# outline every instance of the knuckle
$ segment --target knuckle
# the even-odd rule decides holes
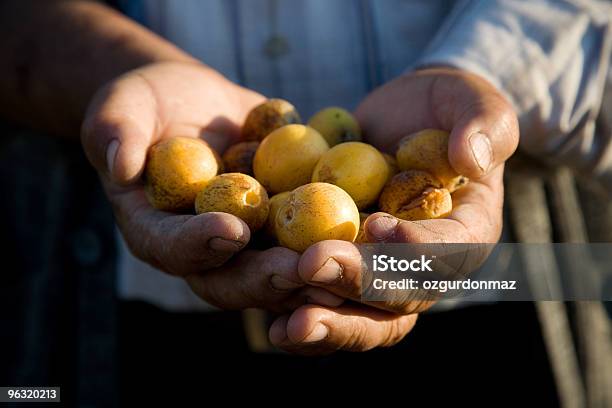
[[[191,216],[186,215],[184,216],[174,216],[171,220],[167,218],[158,223],[154,229],[142,235],[148,237],[143,242],[148,258],[163,266],[164,271],[173,275],[183,276],[189,273],[200,271],[221,265],[224,261],[213,256],[207,248],[202,249],[202,243],[188,226],[188,222]]]
[[[377,344],[371,340],[373,340],[372,334],[363,322],[352,320],[348,327],[345,337],[339,348],[349,351],[367,351],[377,346]]]
[[[390,320],[386,323],[387,327],[380,344],[381,347],[389,347],[395,345],[401,341],[406,335],[408,331],[404,324],[402,319],[398,318]]]
[[[417,233],[419,224],[413,221],[400,221],[396,228],[395,232],[395,236],[396,240],[403,242],[410,243],[418,243],[422,241],[421,235]]]

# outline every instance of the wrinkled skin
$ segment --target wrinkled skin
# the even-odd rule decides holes
[[[88,158],[98,171],[107,195],[113,207],[117,223],[132,253],[142,260],[172,275],[183,277],[201,298],[219,307],[233,310],[259,306],[274,311],[289,311],[309,301],[327,305],[338,305],[341,299],[319,288],[307,287],[297,273],[298,253],[284,248],[274,248],[264,251],[242,251],[251,236],[248,226],[239,218],[225,213],[213,212],[196,215],[178,215],[154,209],[147,201],[140,177],[143,171],[148,148],[160,140],[174,136],[201,137],[220,152],[240,138],[240,126],[250,109],[263,101],[263,96],[233,84],[215,72],[197,63],[157,63],[126,73],[100,90],[90,105],[82,128],[82,143]]]
[[[284,349],[300,354],[324,354],[340,349],[358,351],[396,344],[415,326],[416,313],[429,305],[358,304],[362,276],[356,244],[342,241],[322,241],[310,247],[301,257],[294,251],[277,247],[262,251],[242,250],[251,237],[245,222],[228,214],[175,215],[153,209],[146,200],[140,178],[148,147],[165,137],[174,136],[202,137],[220,152],[240,138],[239,126],[252,108],[264,100],[262,96],[232,84],[212,70],[195,63],[159,63],[145,66],[120,77],[99,91],[90,106],[83,126],[82,139],[87,156],[99,172],[108,197],[113,206],[118,224],[132,252],[138,257],[168,273],[183,277],[201,298],[221,308],[236,309],[259,307],[280,313],[270,329],[271,342]],[[501,230],[502,183],[503,163],[515,149],[518,141],[518,127],[512,109],[493,87],[477,76],[450,69],[429,69],[401,77],[376,90],[362,102],[355,114],[369,142],[389,153],[401,137],[424,128],[450,129],[449,158],[455,170],[473,180],[453,196],[456,206],[448,219],[415,222],[402,222],[380,213],[371,215],[365,225],[366,240],[386,242],[496,242]],[[485,133],[486,139],[471,138],[481,147],[475,157],[469,148],[470,135],[475,132]],[[114,139],[117,149],[108,149]]]
[[[470,183],[453,194],[454,209],[447,218],[412,222],[402,221],[383,213],[372,214],[365,222],[365,235],[368,242],[430,243],[441,242],[468,243],[493,243],[498,241],[502,225],[503,186],[502,181],[504,163],[517,147],[519,135],[517,119],[511,106],[491,84],[476,75],[449,68],[432,68],[404,75],[378,88],[363,100],[355,114],[369,142],[387,153],[393,153],[402,136],[427,128],[445,129],[451,132],[449,143],[449,161],[457,172],[470,178]],[[357,244],[340,241],[324,241],[311,246],[302,256],[299,263],[299,274],[304,281],[325,289],[340,297],[354,300],[332,309],[311,305],[303,306],[294,312],[279,317],[271,327],[270,334],[273,343],[286,350],[306,354],[325,353],[340,349],[358,351],[397,343],[412,329],[416,320],[416,313],[430,306],[431,302],[413,302],[402,304],[393,304],[382,302],[366,305],[358,303],[361,292],[361,260]]]

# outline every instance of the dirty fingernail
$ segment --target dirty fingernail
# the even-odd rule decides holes
[[[208,247],[213,250],[217,251],[228,252],[235,252],[241,250],[244,244],[240,241],[231,240],[219,237],[212,237],[208,242]]]
[[[340,264],[335,260],[333,258],[329,258],[318,271],[314,274],[310,280],[311,282],[316,283],[328,284],[336,281],[341,278],[342,274],[342,268]]]
[[[478,166],[483,173],[487,173],[491,164],[492,160],[492,149],[489,138],[485,134],[477,132],[473,134],[469,137],[469,143],[472,154]]]
[[[289,315],[285,315],[278,318],[274,321],[269,330],[269,338],[272,344],[279,344],[283,342],[287,338],[287,334],[286,327],[289,319]]]
[[[311,343],[320,341],[324,339],[328,336],[329,332],[328,327],[321,323],[316,323],[313,329],[310,334],[306,336],[303,340],[304,343]]]

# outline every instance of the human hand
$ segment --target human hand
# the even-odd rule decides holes
[[[366,229],[367,239],[372,242],[444,243],[493,243],[499,240],[502,224],[503,188],[503,173],[504,163],[516,150],[519,137],[518,121],[512,107],[496,88],[477,75],[451,68],[431,68],[404,75],[374,91],[357,109],[356,115],[371,143],[385,151],[394,152],[400,139],[406,135],[428,127],[449,130],[449,162],[457,172],[470,178],[468,185],[453,194],[453,210],[447,218],[412,222],[402,221],[377,213],[367,220]]]
[[[388,214],[377,213],[370,216],[364,225],[368,242],[409,243],[493,243],[499,239],[502,225],[503,183],[504,162],[516,149],[519,136],[517,119],[511,106],[497,90],[485,80],[473,74],[449,68],[432,68],[404,75],[377,89],[362,102],[355,113],[368,142],[389,153],[394,153],[402,136],[427,128],[450,130],[449,161],[458,172],[471,178],[469,184],[453,194],[453,211],[447,218],[412,222],[400,220]],[[374,347],[394,344],[410,331],[416,321],[416,314],[434,303],[426,299],[407,302],[369,302],[361,304],[363,261],[357,245],[341,241],[323,241],[312,246],[302,255],[299,265],[299,273],[304,282],[322,288],[351,301],[335,309],[307,305],[277,319],[270,330],[271,341],[282,348],[304,354],[331,352],[338,349],[365,350]]]
[[[264,100],[263,96],[232,83],[214,71],[196,63],[162,63],[145,66],[125,74],[98,91],[89,108],[82,129],[82,143],[88,158],[97,170],[114,211],[117,223],[130,249],[137,257],[170,274],[185,278],[195,292],[205,300],[219,307],[230,309],[257,307],[278,311],[290,310],[309,301],[337,306],[342,300],[320,289],[305,286],[297,274],[298,253],[282,248],[273,248],[266,251],[244,251],[235,256],[249,242],[250,232],[246,224],[237,217],[224,213],[207,213],[199,215],[179,215],[156,210],[148,203],[140,180],[149,147],[164,138],[179,136],[202,138],[219,152],[238,139],[240,126],[250,109]]]

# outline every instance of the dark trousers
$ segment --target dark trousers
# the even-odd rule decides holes
[[[324,357],[300,357],[287,354],[255,354],[247,350],[240,313],[181,314],[167,313],[149,305],[137,302],[123,302],[120,308],[120,395],[124,406],[147,402],[190,400],[205,405],[213,395],[228,401],[244,398],[267,400],[290,404],[324,393],[349,401],[375,397],[382,401],[393,397],[407,406],[425,404],[462,404],[494,406],[538,401],[541,406],[558,406],[554,383],[541,336],[533,304],[517,302],[475,306],[456,310],[422,315],[413,331],[398,346],[361,353],[339,353]],[[291,399],[278,399],[282,390],[291,393]]]

